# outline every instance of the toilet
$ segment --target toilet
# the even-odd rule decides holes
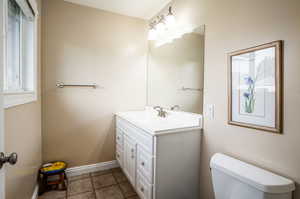
[[[210,163],[215,199],[292,199],[292,193],[295,189],[295,183],[291,180],[286,178],[249,164],[233,158],[223,154],[217,153],[211,159]]]

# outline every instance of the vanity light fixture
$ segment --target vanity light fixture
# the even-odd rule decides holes
[[[151,21],[149,25],[150,25],[150,28],[148,34],[148,40],[153,41],[155,42],[155,46],[158,47],[165,44],[170,43],[176,39],[180,38],[184,35],[193,31],[194,30],[192,26],[188,24],[180,24],[176,22],[175,17],[172,11],[172,7],[170,6],[168,10],[168,14],[164,15],[160,15],[155,18],[155,20]]]
[[[169,9],[169,13],[165,16],[165,15],[156,16],[158,17],[148,25],[150,25],[150,28],[148,34],[148,40],[157,40],[158,36],[160,35],[164,35],[168,28],[175,24],[175,18],[172,12],[172,8],[170,5]]]

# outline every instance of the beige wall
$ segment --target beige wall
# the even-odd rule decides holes
[[[32,196],[36,182],[38,170],[42,163],[41,130],[41,102],[40,89],[38,89],[38,101],[31,103],[10,108],[5,110],[5,151],[8,153],[13,152],[17,152],[19,157],[18,163],[14,166],[6,166],[6,199],[30,199]],[[40,57],[39,55],[38,68],[38,78],[40,81]],[[41,15],[39,18],[39,29],[41,25]],[[37,1],[40,8],[41,6],[41,1]],[[39,80],[38,82],[38,88],[40,86]],[[39,50],[40,48],[40,41],[39,43]]]
[[[300,82],[299,78],[300,70],[298,59],[300,48],[300,42],[299,38],[300,30],[300,2],[297,0],[292,0],[286,1],[282,0],[248,1],[230,0],[226,1],[210,0],[187,1],[179,0],[175,0],[175,6],[181,19],[198,24],[205,23],[206,27],[206,38],[205,43],[206,47],[205,66],[205,85],[204,102],[205,106],[209,104],[215,104],[215,120],[204,120],[204,131],[202,151],[201,187],[201,197],[208,199],[213,198],[213,193],[209,168],[209,161],[211,156],[217,152],[222,152],[267,169],[279,174],[289,177],[297,182],[297,190],[294,198],[300,199],[300,157],[297,153],[300,149],[299,143],[300,137],[298,126],[300,121],[297,114],[300,110],[300,92],[299,88]],[[285,79],[284,86],[284,135],[279,135],[238,127],[231,126],[227,124],[227,53],[233,51],[261,44],[280,39],[285,40],[284,75]],[[192,13],[187,11],[193,9]]]
[[[191,33],[185,35],[181,38],[177,39],[172,42],[158,47],[152,41],[152,45],[150,45],[148,67],[147,73],[148,79],[148,105],[153,106],[159,105],[168,108],[175,105],[179,105],[181,110],[189,112],[202,113],[203,99],[203,92],[193,91],[183,91],[181,87],[196,88],[203,88],[203,72],[204,64],[203,66],[204,50],[204,36],[200,34]]]
[[[179,21],[197,26],[206,23],[205,90],[204,98],[206,104],[215,104],[215,120],[205,120],[202,153],[201,186],[201,198],[212,199],[213,195],[209,167],[209,159],[215,152],[222,152],[291,178],[300,184],[300,157],[297,153],[300,149],[299,143],[300,137],[298,128],[299,120],[298,115],[300,102],[298,54],[300,50],[300,23],[299,19],[300,7],[298,0],[271,0],[259,1],[229,0],[225,1],[211,0],[174,0],[174,10]],[[44,123],[43,139],[45,160],[58,159],[64,159],[75,165],[104,161],[113,159],[113,130],[112,113],[117,110],[123,110],[142,107],[145,102],[145,84],[139,84],[144,78],[145,72],[143,51],[146,45],[139,32],[145,25],[141,21],[64,3],[57,0],[47,0],[44,8],[46,15],[43,37],[44,45],[44,69],[43,73],[44,81],[43,119]],[[284,121],[284,135],[279,135],[227,125],[227,53],[233,51],[272,41],[281,39],[285,41]],[[71,89],[57,90],[54,85],[57,80],[77,82],[94,81],[105,87],[101,90]],[[139,51],[132,50],[128,57],[131,65],[122,52],[123,48],[130,42],[136,45]],[[300,188],[298,184],[295,199],[300,199]],[[123,54],[117,59],[113,59],[112,55]]]
[[[204,132],[201,159],[202,157],[201,181],[201,198],[208,199],[213,199],[213,192],[209,167],[209,161],[212,155],[217,152],[225,153],[290,178],[297,182],[297,189],[294,199],[300,199],[300,158],[299,154],[300,148],[299,142],[300,138],[299,127],[300,120],[298,114],[300,111],[300,80],[299,76],[300,72],[299,62],[300,42],[299,38],[300,32],[300,0],[263,0],[265,1],[255,0],[250,1],[242,0],[228,0],[224,1],[216,0],[174,0],[174,12],[182,23],[200,24],[206,24],[205,47],[205,79],[204,106],[211,104],[215,104],[215,120],[204,119]],[[233,51],[250,47],[272,41],[281,39],[284,40],[284,114],[284,134],[280,135],[227,125],[227,53]]]
[[[63,0],[45,0],[43,4],[43,77],[43,161],[60,160],[68,161],[70,167],[113,160],[115,159],[114,128],[114,112],[144,108],[146,101],[146,77],[147,23],[142,20],[64,2]],[[58,80],[67,83],[96,83],[103,88],[94,89],[84,88],[71,88],[57,89],[55,85]]]
[[[268,0],[262,1],[258,0],[246,1],[229,0],[225,3],[215,0],[208,0],[205,8],[209,11],[206,20],[206,52],[205,75],[205,104],[215,104],[215,120],[205,120],[204,127],[205,131],[204,134],[202,160],[202,178],[207,180],[201,185],[202,195],[205,198],[212,198],[212,189],[208,165],[209,158],[216,152],[222,152],[233,156],[262,167],[277,173],[291,178],[300,183],[300,147],[299,143],[300,137],[299,129],[298,125],[300,121],[299,116],[296,114],[300,112],[300,81],[299,77],[300,71],[299,62],[300,42],[299,38],[300,32],[300,2],[297,0]],[[227,118],[227,63],[226,53],[237,50],[281,39],[284,40],[284,126],[283,135],[278,135],[265,132],[232,126],[226,124]],[[296,197],[294,198],[300,199],[300,187],[298,183]]]

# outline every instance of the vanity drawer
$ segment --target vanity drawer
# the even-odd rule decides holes
[[[147,152],[139,145],[137,147],[137,165],[138,171],[142,173],[147,179],[151,184],[153,181],[153,175],[152,177],[153,171],[153,156]]]
[[[123,144],[124,136],[122,130],[120,128],[116,128],[116,143],[122,147],[120,148],[123,148]]]
[[[152,185],[148,183],[145,177],[138,171],[137,174],[137,179],[136,190],[141,199],[152,199]]]
[[[117,130],[118,128],[125,134],[126,134],[136,140],[139,144],[143,146],[145,150],[146,150],[150,153],[153,154],[153,139],[155,138],[148,133],[132,124],[126,120],[121,118],[117,116],[116,121]]]
[[[116,158],[121,167],[123,167],[123,160],[124,154],[123,156],[123,151],[117,148],[116,153]]]

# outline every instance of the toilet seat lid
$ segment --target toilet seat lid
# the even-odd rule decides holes
[[[273,173],[257,167],[225,155],[220,153],[216,153],[211,159],[210,164],[210,168],[219,170],[233,177],[238,179],[243,182],[252,186],[266,193],[285,193],[292,192],[295,188],[295,183],[291,180],[287,178],[277,175]]]

